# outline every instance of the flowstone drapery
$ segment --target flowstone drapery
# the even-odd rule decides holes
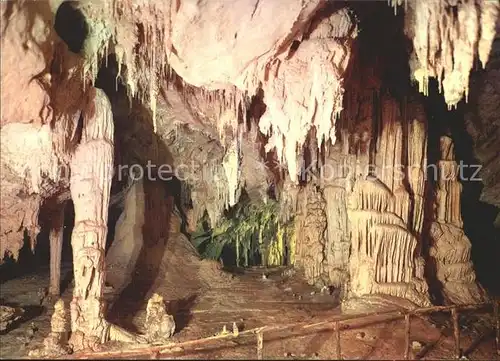
[[[423,232],[424,170],[426,163],[426,122],[416,101],[399,101],[383,95],[377,73],[362,84],[360,93],[346,92],[348,64],[360,54],[353,53],[354,39],[359,36],[356,21],[347,7],[322,0],[293,0],[284,8],[280,2],[269,0],[237,0],[238,6],[228,6],[225,1],[135,2],[127,0],[71,2],[90,26],[80,54],[72,53],[54,32],[55,13],[60,0],[2,2],[2,46],[11,50],[2,54],[1,178],[2,207],[0,256],[7,252],[16,257],[23,244],[25,231],[34,240],[39,230],[37,220],[41,203],[69,186],[58,171],[71,160],[71,196],[75,205],[75,226],[72,239],[75,280],[74,298],[71,307],[74,350],[94,346],[108,339],[139,340],[105,321],[102,295],[104,283],[104,254],[114,141],[111,108],[103,92],[92,87],[104,57],[114,54],[118,69],[115,79],[137,103],[150,107],[152,130],[166,142],[173,118],[194,128],[182,131],[185,140],[198,123],[204,132],[215,131],[225,121],[220,117],[228,112],[233,123],[244,122],[239,113],[246,113],[250,97],[263,90],[265,107],[258,126],[269,138],[266,149],[275,149],[278,161],[286,164],[290,182],[295,184],[303,146],[308,143],[313,162],[344,167],[332,177],[299,191],[291,186],[286,208],[298,210],[298,236],[295,257],[310,283],[346,285],[352,297],[380,293],[403,297],[422,305],[428,304],[420,240]],[[465,95],[476,46],[483,65],[488,59],[499,2],[443,1],[418,1],[408,10],[407,30],[416,48],[410,66],[425,92],[428,76],[440,78],[447,102],[454,105]],[[470,246],[463,233],[458,215],[460,190],[454,181],[440,185],[437,218],[432,228],[433,252],[447,299],[452,303],[473,299],[476,285],[469,260]],[[249,185],[248,169],[255,170],[257,161],[248,162],[248,138],[225,156],[216,145],[213,153],[208,155],[209,144],[221,141],[210,133],[202,144],[197,137],[192,145],[179,144],[177,155],[187,151],[212,175],[193,192],[193,219],[199,219],[206,207],[213,224],[220,218],[226,204],[235,204],[243,183]],[[62,215],[57,216],[52,225],[51,293],[58,294]],[[458,17],[451,19],[449,5],[456,8]],[[261,168],[255,171],[255,179],[267,172]],[[83,110],[83,130],[78,124]],[[449,249],[451,243],[459,245],[455,251]],[[463,28],[470,23],[474,31]]]
[[[312,244],[307,244],[306,249],[315,249],[320,256],[302,264],[308,281],[313,284],[319,281],[335,286],[346,285],[350,298],[374,294],[383,294],[405,298],[419,305],[429,305],[427,284],[424,278],[424,261],[421,255],[420,237],[423,226],[424,202],[424,171],[426,163],[426,146],[425,119],[421,108],[415,101],[403,104],[404,113],[400,112],[400,105],[391,96],[384,96],[380,99],[381,109],[380,119],[372,119],[370,110],[375,99],[365,93],[365,102],[359,105],[360,113],[350,109],[353,118],[344,117],[338,143],[330,152],[319,172],[322,198],[326,199],[322,216],[318,218],[327,230],[325,240],[316,236]],[[299,233],[296,258],[300,259],[303,245],[307,240],[312,241],[311,237]],[[308,220],[299,212],[298,223]],[[298,209],[306,207],[299,200]],[[354,125],[349,119],[360,119]],[[300,227],[302,233],[306,228]]]

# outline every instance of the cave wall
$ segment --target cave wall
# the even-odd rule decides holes
[[[318,149],[317,142],[309,140],[310,168],[307,180],[320,187],[311,194],[311,185],[300,190],[297,198],[297,241],[296,264],[302,268],[309,284],[344,286],[348,295],[356,297],[377,294],[397,296],[424,306],[437,294],[448,303],[474,303],[484,300],[484,294],[477,282],[471,255],[471,243],[464,232],[461,211],[462,186],[457,178],[457,167],[451,145],[435,149],[440,155],[436,164],[429,164],[427,157],[429,127],[425,108],[426,100],[410,87],[399,84],[407,71],[401,61],[405,58],[398,46],[405,45],[397,33],[386,33],[385,27],[377,27],[377,36],[361,35],[353,45],[353,62],[347,72],[343,112],[337,122],[337,142],[332,146]],[[396,25],[397,21],[385,18],[378,13],[377,19]],[[433,281],[426,271],[430,267],[437,280]],[[323,204],[323,211],[318,213],[315,205],[319,202]],[[440,170],[434,174],[429,174],[429,165]],[[433,122],[446,124],[446,120],[432,118]],[[499,149],[491,141],[489,149]],[[435,177],[430,183],[428,177]]]
[[[482,180],[484,187],[481,192],[481,201],[482,201],[500,208],[500,184],[498,181],[500,178],[500,161],[498,160],[500,129],[500,21],[497,21],[496,32],[489,60],[484,70],[475,72],[471,74],[470,83],[470,95],[468,103],[464,105],[465,120],[467,132],[470,136],[473,144],[474,155],[482,166],[479,176]]]
[[[273,1],[238,0],[237,4],[186,1],[130,5],[130,1],[84,2],[75,5],[88,21],[88,32],[79,54],[75,54],[54,31],[54,15],[60,1],[2,3],[2,48],[13,49],[2,53],[2,91],[2,112],[1,203],[2,255],[7,251],[17,254],[26,230],[33,240],[38,230],[38,213],[44,200],[69,190],[69,178],[60,172],[67,169],[82,138],[81,115],[95,100],[95,82],[104,58],[115,53],[114,85],[122,84],[121,98],[110,98],[114,121],[122,138],[116,137],[115,162],[145,165],[149,159],[160,164],[196,163],[190,173],[193,182],[194,219],[199,219],[206,208],[215,224],[225,208],[236,202],[243,186],[257,197],[263,197],[272,174],[260,160],[261,149],[256,145],[257,129],[267,137],[265,151],[274,150],[278,162],[289,178],[282,190],[292,189],[283,197],[291,210],[297,210],[296,265],[306,269],[306,276],[311,283],[346,285],[353,296],[380,293],[402,296],[422,305],[428,303],[427,286],[423,280],[422,239],[424,216],[424,189],[423,170],[426,164],[426,121],[417,96],[406,99],[386,91],[380,71],[376,69],[346,90],[346,73],[361,72],[361,68],[349,70],[351,60],[357,57],[353,44],[360,30],[351,12],[342,5],[316,0],[291,2],[285,11]],[[296,183],[306,144],[314,162],[343,169],[334,180],[299,188]],[[449,79],[457,78],[458,88],[443,79],[445,97],[453,103],[465,94],[470,58],[468,52],[465,65],[458,62],[460,54],[476,46],[468,39],[456,47]],[[263,90],[265,109],[249,133],[244,128],[251,95]],[[494,5],[479,9],[487,21],[479,44],[481,62],[487,58],[491,19],[496,18]],[[490,166],[490,136],[475,135],[482,162]],[[425,81],[451,63],[437,61],[439,68],[422,72],[411,63],[414,78]],[[421,5],[408,9],[407,34],[420,30],[423,19],[412,19]],[[469,127],[472,135],[477,127],[492,130],[496,121],[478,111],[481,119]],[[416,45],[417,60],[422,64],[429,52]],[[495,172],[485,180],[490,190],[497,185]],[[477,100],[482,107],[491,107],[492,97]],[[495,85],[485,81],[484,92],[495,92]],[[201,176],[210,161],[207,179]],[[397,170],[406,176],[403,180],[395,177]],[[467,245],[461,255],[467,259]],[[432,7],[421,13],[432,14]]]
[[[426,119],[421,105],[416,101],[401,105],[390,96],[379,96],[374,92],[365,92],[359,99],[365,99],[365,103],[359,107],[364,111],[344,119],[346,128],[340,128],[341,135],[335,147],[327,154],[321,171],[325,172],[319,182],[318,198],[322,200],[321,215],[316,215],[317,203],[307,190],[302,191],[307,200],[302,207],[298,201],[298,207],[305,215],[298,213],[299,221],[309,225],[314,231],[302,226],[298,235],[297,264],[306,269],[306,278],[312,283],[322,282],[329,285],[346,286],[353,297],[380,293],[405,298],[421,305],[429,304],[420,242],[423,228],[426,155]],[[380,102],[380,116],[378,120],[372,118],[372,105]],[[301,249],[310,250],[314,257],[304,255]],[[355,120],[350,133],[348,129],[350,119]],[[312,218],[321,223],[321,227],[307,218]],[[374,140],[369,134],[375,135]]]

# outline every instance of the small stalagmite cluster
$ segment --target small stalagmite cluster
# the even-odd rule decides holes
[[[166,342],[166,340],[172,336],[175,331],[175,322],[172,315],[167,314],[164,302],[163,297],[155,293],[148,301],[146,312],[146,318],[144,326],[146,330],[146,336],[150,343],[160,342],[158,343]]]

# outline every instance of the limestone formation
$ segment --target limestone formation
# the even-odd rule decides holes
[[[471,260],[471,243],[463,230],[463,224],[461,214],[461,196],[462,186],[458,178],[462,173],[454,159],[454,149],[452,139],[444,135],[441,139],[441,159],[434,169],[437,185],[436,190],[435,219],[431,226],[430,233],[431,246],[430,255],[434,265],[437,279],[440,284],[439,289],[443,296],[445,302],[452,304],[463,304],[478,303],[484,300],[484,293],[476,281],[476,275]]]
[[[426,284],[423,278],[422,237],[424,223],[427,132],[421,102],[386,92],[383,76],[392,66],[384,58],[363,65],[354,41],[359,37],[357,21],[347,6],[322,0],[289,0],[286,6],[275,0],[195,1],[78,1],[69,5],[85,19],[89,33],[81,34],[82,48],[75,51],[55,31],[60,0],[10,1],[0,3],[2,20],[1,51],[1,180],[0,255],[16,258],[27,236],[33,250],[39,229],[38,218],[44,202],[69,190],[75,209],[75,224],[71,240],[75,283],[71,305],[71,344],[73,349],[94,348],[109,339],[142,343],[146,340],[110,324],[104,315],[105,247],[114,163],[146,165],[149,160],[179,167],[191,162],[189,199],[193,204],[191,222],[196,223],[206,210],[214,226],[228,207],[236,203],[244,187],[250,196],[266,198],[268,183],[284,184],[281,191],[283,218],[290,219],[296,211],[297,242],[292,253],[310,283],[345,286],[350,296],[385,294],[406,298],[421,306],[429,303]],[[439,78],[447,104],[454,105],[466,94],[476,48],[483,66],[488,59],[498,12],[498,1],[413,1],[405,15],[407,32],[415,45],[410,67],[425,93],[429,76]],[[452,179],[438,184],[437,211],[431,232],[437,276],[450,303],[475,299],[477,288],[470,262],[470,245],[462,230],[459,183]],[[127,243],[139,247],[165,245],[170,229],[162,223],[168,212],[160,188],[146,193],[139,185],[130,192],[120,226],[133,216],[136,222],[122,228],[143,233],[138,240],[127,238]],[[59,294],[63,213],[61,209],[51,223],[51,294]],[[316,175],[335,165],[336,173],[300,188],[298,175],[306,152]],[[150,335],[170,336],[175,328],[162,307],[157,309],[163,320]],[[265,151],[284,168],[272,173],[260,158]],[[449,174],[456,166],[447,147],[443,147],[444,174]],[[161,261],[161,271],[178,272],[185,264]],[[128,269],[137,261],[135,248],[117,268]],[[111,58],[116,62],[112,80],[103,78]],[[249,116],[257,97],[261,102],[257,116]],[[102,89],[94,86],[99,72]],[[117,283],[125,283],[125,276],[115,278]],[[56,345],[57,335],[46,342]],[[140,195],[150,195],[141,204]],[[386,70],[376,67],[388,63]]]
[[[304,247],[317,257],[304,263],[310,284],[321,280],[328,285],[346,286],[350,298],[373,294],[383,294],[405,298],[418,305],[429,305],[427,284],[424,278],[424,261],[420,253],[424,208],[424,171],[426,164],[426,148],[425,119],[418,103],[403,104],[406,113],[401,114],[397,103],[387,95],[380,99],[382,106],[380,119],[370,120],[373,113],[369,110],[374,99],[370,96],[357,108],[350,109],[352,118],[344,117],[343,129],[338,143],[330,152],[324,165],[318,171],[324,202],[323,209],[326,214],[317,217],[327,229],[326,239],[306,237],[301,226],[298,234],[297,255],[298,259]],[[298,222],[306,222],[304,216],[299,213],[308,207],[298,201]],[[375,121],[379,130],[379,136],[369,137],[371,124]],[[349,134],[347,127],[353,118],[358,120],[354,134]]]
[[[89,105],[84,114],[84,120],[82,140],[76,150],[71,163],[71,177],[70,188],[75,210],[75,224],[71,241],[73,250],[75,285],[71,307],[72,341],[75,336],[80,334],[83,338],[82,342],[73,343],[73,348],[77,350],[81,344],[91,348],[106,340],[109,326],[104,319],[102,298],[104,283],[104,253],[107,230],[107,212],[111,183],[113,159],[113,121],[109,101],[102,91],[96,90],[94,99],[90,101]]]
[[[50,279],[49,294],[56,297],[60,297],[61,266],[61,262],[64,227],[64,220],[65,204],[61,204],[56,211],[52,213],[50,236],[49,234],[50,244]]]
[[[472,1],[438,0],[440,1],[408,1],[405,20],[407,35],[413,41],[414,49],[412,54],[413,58],[410,64],[414,79],[418,81],[420,89],[424,94],[428,94],[429,78],[433,77],[438,81],[446,102],[450,107],[454,106],[465,97],[466,102],[469,95],[469,75],[473,69],[476,53],[484,69],[489,58],[495,36],[497,19],[500,9],[500,3],[496,1]]]
[[[326,259],[328,274],[329,283],[336,287],[345,286],[349,278],[348,269],[350,242],[348,231],[348,217],[346,205],[346,199],[347,193],[346,189],[340,186],[328,185],[323,189],[323,193],[326,203],[327,227],[327,238],[325,248]]]
[[[87,348],[94,349],[100,344],[109,340],[115,340],[125,342],[137,342],[143,340],[105,321],[103,294],[105,277],[104,254],[107,230],[108,209],[113,168],[113,119],[109,101],[103,91],[98,89],[94,89],[90,91],[93,96],[84,112],[83,123],[82,139],[71,160],[71,170],[70,189],[75,211],[75,224],[71,240],[73,252],[73,261],[75,284],[72,301],[70,306],[71,314],[71,333],[70,344],[74,351]]]
[[[64,301],[60,299],[54,304],[54,312],[51,319],[51,331],[44,341],[44,352],[46,356],[59,356],[67,354],[71,351],[68,345],[69,325],[69,318],[66,310]]]
[[[172,315],[167,314],[164,302],[163,297],[156,293],[149,299],[146,310],[146,319],[144,325],[146,332],[146,336],[150,343],[163,343],[173,335],[175,331],[175,322]]]
[[[302,191],[299,195],[299,206],[303,213],[298,219],[299,224],[297,234],[298,240],[295,252],[295,265],[304,269],[306,279],[310,282],[322,286],[323,278],[325,254],[327,219],[325,212],[325,201],[321,192],[316,186],[312,185]]]

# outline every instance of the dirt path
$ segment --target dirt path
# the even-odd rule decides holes
[[[221,331],[224,325],[231,331],[233,321],[237,323],[241,331],[267,325],[278,325],[299,322],[317,322],[340,315],[335,298],[326,294],[311,294],[312,290],[295,277],[286,281],[280,276],[281,270],[273,272],[266,279],[262,279],[262,273],[269,274],[268,270],[253,269],[229,278],[228,284],[221,282],[192,295],[189,302],[172,305],[178,326],[178,330],[173,338],[174,343],[211,336]],[[343,331],[341,336],[342,356],[346,359],[401,359],[404,351],[404,325],[400,320],[390,321],[379,317],[373,325]],[[335,357],[336,349],[333,332],[329,330],[321,332],[303,330],[298,333],[293,331],[264,333],[264,358],[314,359]],[[0,357],[5,358],[24,358],[28,350],[40,344],[48,331],[51,309],[38,307],[38,313],[32,319],[23,323],[5,335],[0,336]],[[249,337],[241,340],[217,342],[200,350],[190,349],[174,354],[160,356],[166,358],[197,359],[256,358],[256,338]],[[423,358],[446,359],[453,356],[453,341],[450,330],[436,328],[427,321],[416,318],[412,324],[412,340],[429,349]],[[2,283],[1,296],[6,303],[37,307],[37,291],[40,285],[48,284],[48,272],[40,273]],[[493,337],[488,337],[469,355],[469,359],[495,359]],[[145,314],[145,302],[143,307],[138,310],[133,320],[139,331]],[[463,335],[461,342],[465,349],[473,342],[472,336]],[[423,349],[411,351],[413,358]],[[30,332],[32,322],[39,330]],[[70,288],[65,291],[65,299],[70,297]],[[109,349],[124,347],[109,345]],[[139,358],[151,358],[150,354]]]

